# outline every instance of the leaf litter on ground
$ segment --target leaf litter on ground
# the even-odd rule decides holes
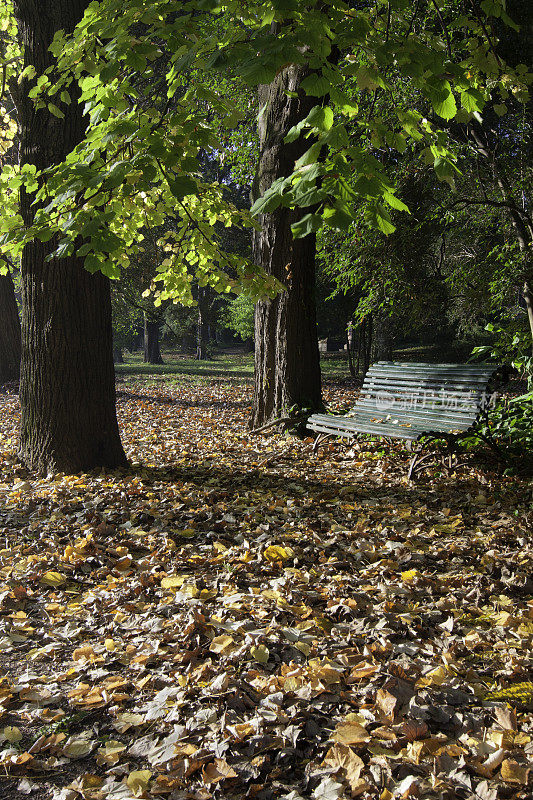
[[[345,798],[523,799],[531,797],[533,742],[533,588],[531,566],[532,485],[467,464],[445,475],[435,466],[414,486],[405,480],[407,455],[399,445],[361,441],[348,457],[339,445],[326,446],[315,459],[310,444],[271,433],[250,438],[247,429],[251,389],[218,381],[200,386],[156,384],[147,379],[119,386],[119,415],[123,439],[132,465],[128,471],[35,479],[16,462],[18,398],[8,391],[1,395],[0,613],[0,798],[27,795],[38,800],[125,800],[154,797],[175,800],[226,798],[341,800]],[[331,385],[327,400],[341,408],[350,404],[350,390]]]

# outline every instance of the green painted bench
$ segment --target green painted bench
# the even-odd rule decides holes
[[[421,448],[431,440],[445,439],[451,453],[460,437],[468,433],[479,417],[487,408],[489,384],[496,369],[495,365],[409,363],[381,361],[372,365],[365,378],[359,398],[350,412],[344,416],[314,414],[307,420],[307,428],[317,434],[312,450],[317,453],[320,443],[330,436],[352,439],[362,433],[386,438],[407,440],[413,450],[413,442],[419,442],[420,446],[410,462],[408,479],[428,456],[420,457]]]

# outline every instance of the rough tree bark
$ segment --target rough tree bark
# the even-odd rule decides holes
[[[45,244],[35,240],[24,248],[22,259],[22,355],[20,391],[21,411],[20,457],[30,469],[43,473],[58,471],[74,473],[100,467],[116,468],[127,464],[120,439],[116,415],[112,339],[110,290],[108,279],[101,274],[90,274],[84,268],[83,259],[72,257],[45,259],[58,245],[53,239]],[[45,109],[36,110],[27,93],[33,83],[25,79],[15,91],[19,117],[21,164],[34,164],[39,171],[61,161],[84,136],[85,125],[81,106],[73,96],[72,105],[62,105],[65,119],[58,119]],[[89,0],[14,0],[14,10],[23,47],[25,65],[34,64],[38,76],[54,62],[48,48],[57,29],[71,31],[82,17]],[[25,225],[31,225],[33,219],[32,196],[22,191],[20,204]]]
[[[11,274],[6,275],[0,275],[0,383],[19,379],[21,352],[21,332],[19,316]]]
[[[290,226],[310,209],[293,211],[283,208],[260,216],[261,231],[254,233],[253,250],[255,262],[283,283],[287,289],[274,299],[258,302],[255,314],[255,386],[251,425],[255,428],[283,415],[293,405],[318,409],[322,406],[320,370],[315,307],[315,235],[309,235],[302,239],[293,239]],[[310,146],[309,140],[298,140],[290,144],[284,144],[284,138],[290,128],[306,116],[316,103],[316,98],[307,97],[300,88],[301,82],[308,72],[305,66],[291,65],[282,70],[271,84],[259,86],[259,107],[264,109],[259,122],[260,157],[254,187],[255,198],[261,196],[277,178],[291,174],[295,162]],[[288,96],[289,91],[297,96]]]
[[[159,321],[149,317],[145,311],[144,314],[144,362],[151,364],[164,364],[160,350],[160,325]]]

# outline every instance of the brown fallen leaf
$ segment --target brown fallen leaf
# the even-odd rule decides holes
[[[346,719],[348,720],[339,724],[336,728],[332,737],[333,741],[346,745],[364,744],[370,741],[370,735],[367,731],[358,721]]]
[[[507,707],[506,708],[494,707],[494,714],[497,721],[504,730],[508,730],[517,731],[517,718],[516,709]]]
[[[352,790],[353,791],[358,784],[361,772],[364,767],[364,762],[351,748],[344,744],[338,743],[329,749],[323,762],[328,765],[333,771],[344,770],[346,778]]]
[[[233,778],[237,777],[237,773],[232,768],[224,759],[217,758],[215,761],[205,765],[202,770],[202,778],[205,784],[217,783],[225,780],[229,778]]]
[[[410,742],[427,738],[429,735],[429,727],[425,722],[421,721],[407,720],[400,726],[399,731]]]

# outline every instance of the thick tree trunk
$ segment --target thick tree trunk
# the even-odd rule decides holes
[[[19,379],[20,371],[21,347],[21,332],[18,309],[11,274],[0,275],[0,383]]]
[[[122,350],[122,347],[118,346],[114,346],[113,351],[113,360],[115,364],[123,364],[124,362]]]
[[[120,441],[116,415],[112,339],[110,287],[108,279],[101,274],[90,274],[84,268],[83,259],[72,257],[45,259],[58,246],[55,238],[45,244],[35,240],[24,248],[21,267],[23,312],[22,318],[21,413],[20,457],[28,467],[41,473],[56,471],[72,473],[100,467],[114,468],[128,464]],[[61,161],[83,137],[85,129],[81,106],[74,97],[71,105],[61,104],[65,119],[58,119],[45,109],[37,110],[26,94],[34,83],[24,79],[19,88],[17,100],[21,130],[21,164],[33,164],[41,170]],[[34,64],[38,77],[53,61],[49,46],[57,29],[73,30],[88,4],[88,0],[15,0],[14,9],[24,49],[25,65]],[[32,197],[21,191],[21,213],[26,225],[31,225],[33,218]]]
[[[144,311],[144,362],[151,364],[164,364],[160,350],[160,326],[159,321],[151,319]]]
[[[293,405],[317,409],[322,406],[320,372],[315,303],[315,235],[309,235],[303,239],[293,239],[290,226],[310,209],[302,211],[282,208],[260,217],[261,231],[254,233],[253,250],[255,262],[283,283],[287,289],[274,299],[258,302],[255,313],[255,388],[251,424],[255,428],[285,414]],[[310,146],[309,140],[298,140],[288,145],[283,140],[291,127],[305,117],[316,103],[316,98],[308,97],[300,90],[300,83],[307,73],[306,67],[292,65],[282,70],[271,85],[259,86],[259,107],[264,108],[259,123],[260,155],[254,190],[255,197],[262,195],[277,178],[288,175],[293,171],[294,163]],[[289,97],[286,92],[298,93]]]

